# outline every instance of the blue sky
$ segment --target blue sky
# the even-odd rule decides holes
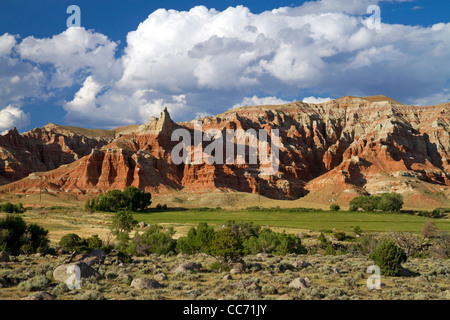
[[[242,105],[282,103],[298,100],[316,102],[348,95],[359,96],[385,94],[404,103],[424,105],[450,101],[450,26],[449,22],[450,2],[445,0],[389,1],[368,0],[278,1],[154,1],[132,0],[63,1],[1,0],[0,5],[0,133],[14,126],[23,131],[52,122],[60,124],[105,128],[144,122],[167,106],[175,120],[182,121],[201,116],[218,114],[234,106]],[[382,23],[378,31],[366,26],[367,7],[374,4],[380,6]],[[81,10],[81,28],[66,29],[67,6],[77,4]]]

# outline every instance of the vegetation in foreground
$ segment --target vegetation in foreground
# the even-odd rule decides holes
[[[108,238],[92,234],[84,237],[72,232],[64,232],[56,246],[50,243],[47,230],[35,223],[28,223],[21,217],[28,217],[28,212],[21,209],[0,219],[0,299],[82,299],[87,300],[112,299],[381,299],[450,299],[450,267],[449,263],[450,239],[448,232],[442,232],[438,226],[448,227],[448,221],[395,213],[401,209],[402,201],[394,194],[355,198],[355,208],[373,212],[343,212],[338,205],[330,205],[330,211],[302,208],[281,209],[252,207],[236,212],[224,211],[220,208],[201,208],[185,211],[173,211],[161,205],[150,213],[147,208],[152,197],[132,187],[122,192],[117,190],[87,201],[83,218],[93,217],[96,210],[114,212],[102,216],[110,218]],[[94,260],[92,275],[83,277],[81,289],[71,290],[55,276],[57,266]],[[367,285],[367,267],[374,264],[380,267],[383,284],[381,290],[368,290]],[[175,238],[174,228],[154,223],[160,221],[193,222],[205,221],[193,226],[181,237]],[[296,222],[301,226],[321,231],[295,234],[275,231],[270,226],[294,226]],[[419,215],[437,218],[445,216],[447,209],[439,208],[431,212],[420,212]],[[377,224],[390,228],[391,232],[380,233],[368,232]],[[64,221],[70,220],[71,208],[49,208],[52,213],[65,210]],[[391,231],[412,227],[421,234]],[[103,258],[99,259],[92,255],[100,252]],[[41,215],[38,221],[45,221]]]

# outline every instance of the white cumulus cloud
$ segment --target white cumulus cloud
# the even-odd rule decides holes
[[[245,106],[249,106],[270,105],[281,105],[290,103],[293,101],[289,101],[285,100],[275,97],[272,96],[268,97],[259,97],[255,95],[251,97],[246,97],[239,103],[234,105],[233,108]]]
[[[323,103],[333,100],[330,98],[325,98],[310,96],[311,97],[306,97],[301,101],[305,103],[318,104]]]
[[[186,11],[159,9],[152,13],[133,30],[128,33],[123,53],[117,56],[117,43],[100,33],[75,27],[49,38],[28,37],[24,39],[8,34],[0,35],[0,105],[19,104],[27,98],[40,99],[59,94],[63,88],[71,88],[72,95],[60,97],[66,114],[66,123],[83,126],[108,127],[147,122],[151,115],[158,115],[166,105],[174,119],[179,121],[190,120],[200,114],[218,114],[233,106],[289,103],[292,97],[314,95],[303,100],[318,104],[328,99],[315,97],[365,96],[384,94],[404,103],[434,101],[448,97],[447,89],[450,77],[450,23],[439,23],[432,26],[415,26],[382,23],[380,29],[369,29],[364,21],[371,15],[366,12],[368,5],[380,5],[387,1],[371,0],[310,0],[298,7],[284,7],[256,14],[243,6],[231,7],[222,11],[199,6]]]
[[[14,127],[20,127],[24,126],[28,124],[30,120],[30,115],[22,110],[17,106],[9,105],[4,108],[0,110],[0,131],[3,135],[8,130]]]

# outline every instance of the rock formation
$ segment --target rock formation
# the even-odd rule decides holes
[[[315,197],[319,200],[345,203],[356,195],[396,191],[437,206],[449,200],[450,192],[450,103],[421,107],[404,105],[383,96],[362,98],[346,97],[319,104],[308,104],[300,102],[277,106],[264,106],[235,108],[216,116],[202,118],[203,131],[216,128],[225,135],[226,129],[264,129],[268,131],[278,128],[280,135],[280,159],[279,172],[274,175],[260,175],[261,164],[173,164],[171,152],[178,141],[171,141],[172,132],[178,128],[185,128],[194,136],[194,121],[174,124],[165,108],[158,119],[154,117],[146,124],[95,136],[89,136],[74,132],[55,125],[48,125],[20,135],[15,129],[0,138],[0,184],[0,192],[31,193],[41,189],[54,193],[65,192],[76,194],[96,194],[112,189],[123,189],[130,185],[153,192],[169,192],[174,189],[192,192],[205,192],[217,190],[230,190],[258,193],[280,199],[296,199],[304,196]],[[202,142],[202,146],[194,144],[192,139],[190,150],[207,146],[211,142]]]

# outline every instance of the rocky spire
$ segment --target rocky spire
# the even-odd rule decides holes
[[[158,118],[151,116],[150,120],[148,123],[141,126],[140,129],[141,132],[145,132],[152,131],[159,134],[160,133],[172,135],[171,134],[176,125],[175,124],[171,118],[166,106],[163,110],[160,114],[160,117]]]

